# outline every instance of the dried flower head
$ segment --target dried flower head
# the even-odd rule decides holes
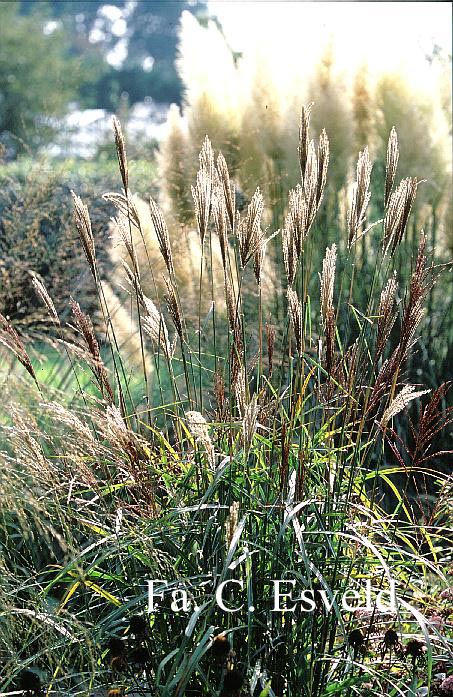
[[[326,368],[329,375],[333,368],[334,355],[335,349],[335,339],[336,323],[333,298],[336,264],[336,245],[333,243],[331,247],[326,249],[321,278],[320,291],[321,316],[326,338]]]
[[[396,646],[399,641],[399,637],[397,632],[392,628],[389,628],[385,633],[384,638],[384,642],[387,647],[392,647]]]
[[[300,168],[301,178],[303,182],[305,179],[306,166],[308,157],[309,139],[310,121],[311,111],[313,103],[302,107],[299,129],[299,144],[298,148]]]
[[[302,108],[299,132],[299,144],[298,148],[301,179],[304,200],[305,216],[305,231],[302,241],[309,231],[321,202],[326,184],[329,159],[329,141],[324,128],[320,135],[316,152],[314,141],[309,139],[310,116],[313,103]],[[300,248],[296,239],[299,255]]]
[[[201,443],[204,447],[206,451],[209,463],[213,468],[215,465],[215,454],[213,445],[209,434],[208,423],[200,412],[194,410],[186,412],[187,424],[190,432],[195,438],[196,442]]]
[[[282,245],[285,270],[289,287],[292,287],[296,276],[298,260],[297,249],[292,228],[288,223],[288,216],[287,216],[284,228],[282,230]]]
[[[306,210],[306,223],[307,233],[313,222],[318,208],[318,203],[317,199],[318,191],[319,173],[317,156],[314,142],[313,140],[309,142],[308,153],[305,171],[305,176],[302,182],[302,186],[304,195]]]
[[[381,293],[379,305],[377,313],[378,317],[376,348],[375,354],[377,361],[382,354],[397,316],[394,310],[395,300],[398,283],[396,279],[396,272],[390,277]]]
[[[381,427],[385,427],[389,420],[405,409],[406,406],[413,400],[431,391],[429,390],[414,391],[415,387],[411,385],[405,385],[400,392],[390,403],[386,410],[385,410],[380,423]]]
[[[196,218],[202,247],[203,247],[205,237],[207,233],[208,226],[211,209],[211,201],[214,182],[214,153],[209,138],[206,136],[199,156],[200,168],[197,174],[196,183],[195,187],[192,187],[192,194],[194,202]]]
[[[423,657],[426,652],[426,647],[425,643],[417,639],[411,639],[407,644],[405,648],[407,655],[411,657],[411,658],[414,663],[419,659]]]
[[[184,324],[182,312],[172,279],[163,277],[167,288],[167,291],[165,297],[168,309],[181,342],[184,342]]]
[[[394,127],[392,127],[389,137],[387,150],[386,165],[385,190],[384,205],[387,206],[389,200],[395,177],[399,157],[399,153],[397,133]]]
[[[7,318],[0,313],[0,344],[2,344],[15,355],[19,361],[38,385],[37,378],[30,359],[23,343],[20,337]]]
[[[353,648],[357,648],[357,647],[362,645],[365,641],[364,636],[361,630],[357,628],[356,628],[349,633],[348,638],[348,642]]]
[[[151,217],[158,241],[160,251],[166,265],[169,274],[172,278],[174,275],[174,269],[172,253],[168,229],[162,213],[156,202],[151,197],[149,203]]]
[[[308,234],[311,223],[309,219],[309,214],[307,202],[305,197],[304,190],[299,183],[295,189],[289,191],[289,208],[288,213],[285,219],[285,225],[286,233],[292,235],[296,249],[297,258],[299,258],[302,252],[304,242]]]
[[[224,272],[227,273],[228,244],[227,225],[227,209],[224,196],[219,182],[217,180],[217,185],[214,190],[212,200],[212,214],[217,234],[219,238],[220,247]]]
[[[365,637],[360,629],[356,628],[351,631],[348,635],[348,643],[353,649],[355,653],[356,653],[364,647],[365,643]]]
[[[119,167],[124,188],[126,192],[128,188],[128,167],[125,143],[125,141],[120,122],[116,116],[113,116],[112,120],[113,124],[114,133]]]
[[[326,327],[330,318],[333,308],[333,297],[335,276],[337,252],[335,244],[332,244],[330,248],[326,248],[326,252],[323,262],[321,280],[320,303],[321,301],[321,315],[324,327]]]
[[[124,218],[138,229],[140,229],[140,219],[136,205],[128,193],[127,197],[124,193],[114,192],[108,192],[103,194],[103,199],[113,204],[124,217]]]
[[[160,346],[169,360],[173,357],[175,346],[170,343],[167,327],[163,316],[159,311],[151,299],[142,294],[141,298],[142,304],[145,310],[145,314],[143,318],[143,327],[147,334],[149,335],[156,346]]]
[[[379,647],[381,654],[381,660],[384,660],[385,655],[388,651],[390,654],[393,652],[397,654],[401,653],[402,649],[402,646],[400,642],[399,636],[395,629],[389,628],[385,633],[382,641]]]
[[[113,392],[108,380],[107,371],[101,356],[98,342],[96,338],[90,317],[82,311],[79,304],[71,299],[71,308],[75,319],[76,325],[82,335],[88,349],[91,360],[92,368],[103,396],[107,396],[110,403],[114,403],[114,397]]]
[[[211,649],[211,655],[216,659],[221,661],[225,661],[230,653],[231,649],[231,645],[227,638],[226,639],[226,634],[223,632],[216,635],[213,639]]]
[[[225,524],[226,542],[226,548],[229,549],[236,530],[237,528],[239,516],[239,502],[233,502],[229,509],[229,514]]]
[[[217,159],[217,169],[218,177],[222,187],[226,209],[231,230],[234,230],[235,212],[235,187],[230,181],[228,169],[226,161],[222,153],[220,153]]]
[[[294,333],[296,343],[296,347],[299,355],[302,353],[303,337],[303,311],[302,304],[298,297],[297,292],[290,287],[287,292],[288,308],[290,318]]]
[[[242,422],[244,449],[247,454],[251,446],[253,438],[256,432],[259,410],[259,406],[257,402],[257,395],[254,393],[249,403],[244,406]]]
[[[360,229],[365,222],[367,208],[372,194],[369,190],[372,166],[369,156],[368,148],[366,146],[363,151],[359,153],[357,165],[357,177],[353,188],[351,208],[348,213],[348,246],[351,247],[359,238],[359,233]]]
[[[36,273],[32,272],[32,284],[37,294],[41,299],[48,311],[50,316],[55,323],[55,324],[60,325],[60,321],[56,310],[53,302],[44,284],[41,280]]]
[[[76,225],[89,266],[93,276],[96,280],[96,268],[95,247],[88,207],[82,202],[81,198],[71,191],[74,208],[74,217]]]
[[[405,178],[400,184],[390,197],[384,221],[383,251],[386,255],[389,251],[392,256],[400,243],[403,237],[411,210],[416,197],[417,189],[419,183],[416,178]]]
[[[140,278],[140,271],[137,257],[130,226],[128,226],[125,218],[123,216],[111,219],[115,230],[118,232],[127,251],[133,267],[136,280],[138,282]],[[136,283],[132,283],[133,287]],[[125,263],[123,259],[123,263]]]
[[[318,180],[316,200],[318,209],[320,205],[323,197],[326,184],[330,153],[329,139],[324,128],[319,136],[318,149]]]
[[[263,195],[258,187],[253,196],[249,205],[246,217],[242,221],[238,212],[238,223],[236,229],[236,234],[238,239],[241,264],[244,269],[247,264],[259,251],[264,242],[263,233],[261,227],[261,219],[264,208],[264,202]]]

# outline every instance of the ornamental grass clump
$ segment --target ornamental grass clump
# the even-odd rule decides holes
[[[71,303],[71,334],[61,333],[66,322],[42,280],[30,279],[50,318],[48,331],[74,379],[75,388],[49,393],[31,347],[7,318],[0,319],[2,349],[19,362],[4,384],[0,422],[2,445],[0,453],[1,693],[12,692],[26,670],[40,675],[29,691],[63,696],[109,694],[316,697],[331,695],[406,695],[430,688],[450,649],[448,627],[444,622],[449,552],[446,535],[450,481],[439,465],[449,450],[438,446],[439,433],[453,422],[447,405],[448,383],[427,389],[407,371],[411,360],[426,360],[419,347],[428,305],[445,266],[434,260],[427,233],[419,230],[416,256],[409,260],[404,243],[419,179],[397,179],[398,143],[396,132],[390,132],[386,175],[379,180],[365,145],[361,151],[347,215],[335,241],[322,245],[329,157],[328,134],[312,137],[309,107],[301,113],[299,151],[300,179],[291,190],[276,229],[266,223],[266,199],[259,186],[241,212],[226,158],[205,138],[192,191],[199,266],[192,273],[198,296],[187,309],[174,230],[154,199],[149,202],[150,230],[144,235],[128,165],[125,140],[118,121],[114,125],[123,192],[105,196],[117,207],[121,266],[117,280],[127,297],[141,359],[130,364],[115,330],[107,279],[101,272],[88,209],[75,193],[75,223],[97,292],[104,329],[103,336],[76,296]],[[372,250],[373,267],[365,298],[355,290],[364,239]],[[148,233],[154,233],[163,278],[144,288],[144,279],[157,271],[147,246]],[[373,219],[372,196],[379,184],[386,207],[386,217]],[[267,274],[278,275],[275,295],[263,303]],[[215,247],[219,250],[220,288],[215,282]]]

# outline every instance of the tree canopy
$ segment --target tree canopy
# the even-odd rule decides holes
[[[198,16],[207,15],[207,5],[203,0],[142,0],[132,3],[121,0],[110,0],[106,3],[101,0],[50,0],[47,4],[49,13],[52,19],[61,23],[70,38],[69,48],[72,55],[84,55],[89,50],[96,49],[102,53],[104,64],[102,72],[95,81],[85,81],[80,86],[80,98],[86,106],[116,110],[121,95],[127,95],[130,105],[150,97],[158,102],[182,102],[182,84],[175,67],[177,48],[179,20],[183,11],[187,10]],[[20,0],[21,12],[26,16],[37,5],[43,5],[39,0]],[[115,52],[124,54],[124,60],[114,62],[111,58]]]
[[[63,115],[70,100],[75,98],[79,77],[78,62],[67,53],[65,33],[56,26],[53,31],[45,30],[49,20],[42,8],[37,7],[27,16],[17,16],[19,3],[13,2],[0,3],[0,136],[4,141],[6,136],[14,140],[16,149],[20,149],[22,140],[28,145],[32,146],[41,142],[53,132],[54,118]]]

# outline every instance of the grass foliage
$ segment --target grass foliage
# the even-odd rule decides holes
[[[445,265],[434,263],[426,235],[419,230],[414,258],[407,254],[406,238],[418,180],[397,180],[398,142],[395,130],[390,134],[385,175],[375,182],[367,148],[361,152],[342,232],[318,254],[328,211],[322,202],[328,179],[329,139],[324,130],[315,143],[310,134],[310,108],[302,111],[298,152],[299,182],[291,192],[277,232],[264,226],[265,202],[259,188],[241,213],[225,159],[205,139],[191,193],[200,247],[199,294],[190,312],[185,312],[184,289],[177,281],[180,258],[159,206],[151,199],[150,213],[166,279],[155,279],[154,294],[143,288],[142,278],[156,269],[136,255],[134,239],[146,240],[133,198],[125,144],[119,121],[113,124],[123,191],[107,198],[117,207],[123,248],[123,280],[135,316],[141,360],[131,369],[121,351],[98,263],[99,254],[87,206],[73,195],[75,221],[104,320],[105,336],[97,336],[86,308],[71,300],[70,339],[53,299],[39,278],[33,287],[48,314],[52,338],[70,375],[60,392],[45,385],[31,351],[8,318],[0,315],[2,343],[22,366],[3,386],[0,522],[0,633],[1,693],[24,689],[28,694],[84,695],[121,694],[178,697],[194,695],[305,697],[446,694],[452,593],[448,588],[449,551],[447,537],[451,483],[436,465],[445,454],[436,447],[439,432],[451,423],[446,383],[430,391],[406,378],[411,360],[423,364],[424,354],[418,348],[424,313]],[[396,611],[344,609],[340,598],[347,589],[361,591],[369,583],[374,596],[395,582],[399,604]],[[147,614],[147,579],[166,579],[169,591],[186,588],[191,606],[184,612],[173,612],[168,591],[155,613]],[[273,612],[272,579],[294,582],[293,598],[311,590],[315,602],[312,613],[286,599],[286,611]],[[280,276],[272,315],[262,295],[270,256]],[[225,603],[243,606],[235,613],[222,612],[213,596],[221,581],[242,582],[243,592],[225,591]],[[381,219],[367,220],[372,188],[379,188],[384,213]],[[222,288],[212,283],[212,248],[220,247]],[[367,294],[355,287],[367,259]]]

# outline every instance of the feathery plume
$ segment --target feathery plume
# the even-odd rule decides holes
[[[71,308],[75,319],[76,325],[83,337],[92,359],[93,371],[96,377],[100,389],[103,396],[106,394],[110,403],[114,403],[114,395],[108,380],[107,372],[101,356],[98,342],[96,338],[91,320],[88,315],[81,310],[80,305],[71,299]]]
[[[329,140],[325,129],[323,129],[319,137],[318,148],[318,179],[316,199],[318,209],[320,205],[323,197],[326,184],[328,167],[330,155]]]
[[[402,240],[407,224],[411,209],[416,197],[417,189],[419,183],[416,178],[405,178],[400,184],[390,197],[384,221],[383,251],[386,255],[389,251],[392,256]]]
[[[305,173],[308,156],[309,138],[309,131],[311,110],[314,103],[310,103],[309,105],[302,107],[299,130],[299,144],[298,148],[300,168],[301,178],[303,182],[305,179]]]
[[[285,229],[286,235],[290,234],[294,241],[296,251],[297,259],[301,256],[304,241],[308,234],[310,225],[308,217],[308,210],[303,188],[298,184],[295,189],[289,191],[289,210],[285,220]]]
[[[167,289],[165,297],[168,309],[181,342],[182,344],[184,340],[184,326],[181,308],[171,278],[164,278]]]
[[[127,218],[138,230],[141,227],[140,220],[137,208],[131,197],[118,192],[105,192],[102,197],[105,200],[113,204],[125,218]]]
[[[151,299],[142,294],[140,299],[145,310],[145,314],[142,321],[144,329],[156,345],[161,347],[168,359],[172,358],[175,346],[170,343],[168,332],[164,318]]]
[[[51,317],[55,324],[60,325],[60,321],[56,309],[52,300],[46,288],[43,283],[40,279],[35,272],[31,272],[32,278],[32,284],[38,296],[39,296],[46,307]]]
[[[239,502],[235,501],[231,504],[229,510],[229,514],[225,524],[225,530],[226,548],[229,549],[238,525],[239,515]]]
[[[405,409],[405,408],[410,402],[419,397],[430,392],[429,390],[414,391],[415,387],[412,385],[405,385],[400,392],[390,403],[386,410],[385,410],[380,422],[381,427],[385,427],[389,420]]]
[[[410,347],[415,338],[415,332],[424,315],[424,309],[423,305],[426,298],[436,282],[440,272],[436,272],[436,268],[433,264],[427,265],[426,247],[427,239],[423,229],[420,234],[420,240],[414,269],[411,278],[409,288],[409,296],[404,311],[402,321],[401,345],[404,349],[402,353],[405,355]]]
[[[201,413],[197,411],[188,411],[186,414],[187,423],[190,433],[195,437],[196,441],[202,444],[205,448],[210,466],[214,468],[215,464],[215,455],[214,448],[210,436],[209,437],[208,423]]]
[[[313,139],[309,144],[308,148],[308,152],[305,170],[305,176],[302,182],[306,209],[306,219],[307,219],[305,235],[306,236],[315,218],[318,207],[317,197],[318,185],[318,161]]]
[[[23,343],[18,334],[6,317],[4,317],[0,312],[0,343],[13,353],[34,380],[38,386],[38,383],[36,375],[27,352]]]
[[[248,207],[247,214],[243,220],[237,212],[238,223],[236,229],[236,234],[238,239],[240,256],[242,268],[244,268],[250,260],[256,254],[264,240],[261,228],[261,219],[264,208],[264,198],[259,188],[257,188],[252,198]]]
[[[377,361],[382,354],[397,316],[393,311],[398,283],[396,279],[396,273],[390,278],[381,293],[379,305],[377,315],[378,313],[377,337],[376,341],[375,360]]]
[[[302,304],[298,297],[296,291],[289,287],[287,291],[288,307],[289,314],[295,337],[297,352],[298,350],[299,356],[302,352],[303,330],[303,313]]]
[[[363,151],[359,153],[357,165],[357,177],[353,189],[351,208],[348,213],[348,243],[349,249],[359,238],[358,234],[360,227],[364,224],[366,217],[366,211],[372,194],[369,190],[372,166],[369,156],[368,146]]]
[[[236,302],[234,296],[233,287],[229,276],[225,271],[224,276],[224,282],[225,294],[227,313],[229,323],[231,331],[234,332],[237,326],[237,319]]]
[[[230,182],[230,178],[226,161],[222,153],[220,153],[217,159],[217,171],[219,179],[221,183],[229,221],[231,230],[234,230],[235,214],[235,189],[234,184]]]
[[[217,178],[217,185],[215,188],[212,201],[212,211],[214,222],[219,240],[223,266],[225,273],[227,269],[227,253],[228,247],[227,224],[227,208],[219,180]]]
[[[206,136],[199,156],[200,168],[197,174],[195,187],[191,187],[195,208],[196,219],[202,247],[203,247],[205,237],[207,232],[211,207],[211,200],[214,181],[214,156],[212,146],[207,136]]]
[[[333,296],[336,265],[336,245],[332,243],[332,246],[326,248],[326,253],[324,258],[321,279],[321,291],[320,295],[321,303],[321,314],[324,327],[326,327],[329,316],[333,310]]]
[[[245,451],[248,452],[251,446],[253,438],[256,432],[259,410],[259,406],[257,402],[257,395],[254,393],[249,403],[245,405],[242,421],[243,438]]]
[[[401,324],[401,331],[399,343],[390,356],[382,365],[376,378],[370,398],[368,412],[371,413],[385,394],[389,390],[408,355],[417,340],[416,331],[424,315],[424,301],[437,280],[439,272],[436,272],[436,268],[433,264],[427,265],[426,248],[426,235],[421,231],[419,247],[413,272],[411,277],[408,297],[404,306]]]
[[[81,198],[71,191],[74,207],[74,216],[76,225],[84,250],[89,266],[94,278],[96,279],[96,270],[95,247],[88,207],[82,202]]]
[[[140,273],[138,261],[132,236],[131,237],[130,229],[126,226],[124,216],[117,218],[111,218],[114,228],[118,231],[122,241],[128,253],[134,269],[135,275],[138,281],[140,278]]]
[[[113,116],[112,120],[119,167],[124,188],[127,193],[128,188],[128,168],[125,141],[120,122],[116,116]]]
[[[336,265],[336,245],[332,244],[331,248],[326,248],[326,253],[323,262],[323,266],[321,278],[321,315],[326,337],[326,361],[327,371],[330,375],[333,365],[334,354],[335,348],[335,313],[333,303],[333,296]]]
[[[293,229],[288,220],[289,216],[287,214],[284,228],[282,230],[282,244],[284,265],[289,287],[292,287],[296,276],[298,259],[297,250]]]
[[[152,222],[158,239],[159,248],[169,273],[172,278],[174,275],[174,268],[171,248],[168,229],[161,211],[154,200],[150,198],[149,204]]]
[[[384,204],[386,208],[389,200],[395,177],[399,157],[399,153],[397,133],[394,126],[392,128],[389,137],[387,150],[386,163],[385,190]]]

